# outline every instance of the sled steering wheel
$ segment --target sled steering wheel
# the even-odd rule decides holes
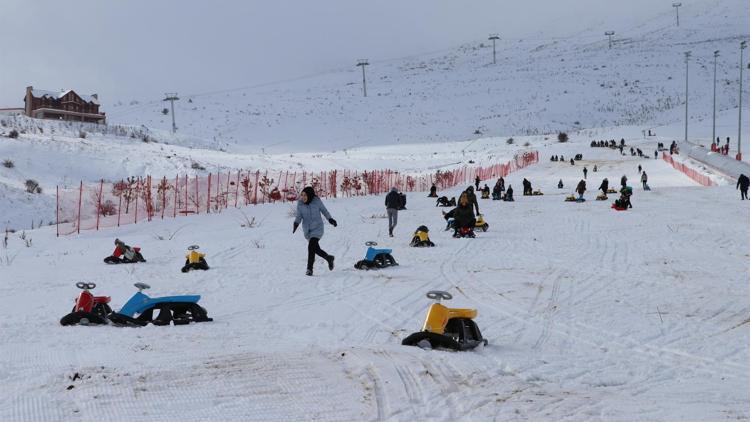
[[[439,301],[442,300],[450,300],[454,297],[451,294],[445,291],[432,290],[432,291],[427,292],[426,296],[430,299]]]
[[[95,283],[91,283],[77,282],[76,285],[77,288],[87,290],[93,289],[97,286],[96,285]]]
[[[198,250],[199,248],[199,246],[197,245],[192,245],[190,246],[186,249],[192,251],[194,250]]]
[[[369,246],[377,246],[377,242],[373,241],[368,241],[364,243],[366,244],[364,245]]]
[[[140,290],[138,291],[146,290],[144,289],[148,289],[151,287],[147,284],[138,282],[133,285]]]

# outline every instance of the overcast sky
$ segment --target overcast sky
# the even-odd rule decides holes
[[[98,92],[103,102],[160,99],[169,90],[187,94],[252,85],[353,65],[357,58],[368,58],[374,61],[444,49],[469,41],[485,39],[489,32],[512,38],[565,36],[587,28],[624,28],[671,8],[671,1],[655,0],[372,0],[211,0],[0,0],[0,107],[20,106],[27,84],[43,89],[73,88],[84,94]]]

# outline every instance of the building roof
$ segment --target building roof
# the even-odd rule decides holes
[[[58,99],[75,90],[68,89],[68,90],[55,91],[51,91],[36,89],[32,89],[31,93],[34,97],[39,98],[47,97],[55,99]],[[76,92],[79,97],[85,101],[99,105],[98,99],[92,95],[81,95]]]

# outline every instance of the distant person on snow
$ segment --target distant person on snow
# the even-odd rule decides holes
[[[477,198],[473,186],[469,186],[465,192],[467,195],[467,200],[468,198],[470,204],[473,204],[476,210],[476,213],[479,214],[479,210]],[[459,196],[459,200],[460,202],[460,198]]]
[[[525,196],[532,195],[532,186],[530,182],[525,177],[522,182],[523,188],[523,195]]]
[[[657,159],[658,159],[658,150],[655,150],[654,153],[654,158]]]
[[[576,192],[579,194],[579,198],[577,199],[583,199],[583,196],[586,190],[586,184],[585,180],[581,180],[578,184],[576,188]]]
[[[563,185],[562,179],[560,179],[557,186],[559,190],[560,189],[563,189],[564,186]]]
[[[608,192],[609,186],[609,182],[607,178],[604,178],[600,185],[599,189],[603,192],[603,193],[605,196]]]
[[[297,203],[296,217],[293,226],[293,234],[302,222],[303,233],[308,242],[308,258],[306,276],[313,276],[313,266],[316,254],[326,260],[330,271],[334,269],[334,256],[328,254],[320,248],[319,241],[322,237],[324,233],[324,224],[320,214],[325,216],[330,224],[336,228],[337,222],[332,217],[320,199],[316,195],[313,188],[309,186],[304,188]]]
[[[646,190],[648,186],[647,185],[648,177],[645,171],[642,173],[641,180],[643,187],[643,189]]]
[[[626,175],[623,175],[621,178],[621,182],[620,180],[621,185],[623,188],[627,186],[627,180],[628,180]]]
[[[588,171],[586,166],[584,166],[583,171],[584,179],[588,178],[587,177],[587,175]]]
[[[430,189],[430,194],[427,196],[430,197],[437,197],[437,189],[435,184],[432,184],[431,188]]]
[[[514,201],[513,194],[513,190],[512,185],[509,185],[507,189],[506,193],[503,199],[505,201],[513,202]]]
[[[748,188],[750,185],[750,177],[749,179],[747,175],[741,174],[738,179],[737,186],[739,189],[741,193],[741,200],[744,200],[748,198],[747,191],[748,193]]]
[[[502,192],[504,188],[501,183],[502,182],[502,178],[498,179],[492,190],[492,198],[493,200],[497,200],[501,199],[502,193]]]
[[[479,191],[480,179],[477,175],[475,178],[475,188],[478,192]]]
[[[401,197],[396,187],[392,187],[390,191],[385,198],[385,204],[388,218],[389,236],[393,238],[393,230],[397,224],[398,216],[398,211],[401,207],[402,204]]]
[[[598,170],[598,168],[596,164],[595,164],[593,168],[593,172],[597,172]]]
[[[570,159],[570,164],[573,165],[575,165],[575,162],[573,158]]]
[[[640,175],[642,171],[642,167],[639,163],[638,168],[638,172]]]

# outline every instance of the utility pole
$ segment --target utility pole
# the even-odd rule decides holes
[[[747,41],[742,41],[740,45],[740,71],[739,94],[739,110],[738,133],[738,151],[736,157],[737,160],[742,160],[741,145],[742,123],[742,99],[743,67],[744,66],[743,59],[743,52],[747,47]]]
[[[369,63],[367,59],[359,59],[357,65],[355,66],[361,66],[362,68],[363,84],[363,91],[364,97],[367,97],[366,84],[366,80],[365,67],[369,65]]]
[[[493,64],[496,64],[496,40],[500,39],[498,38],[500,37],[496,34],[490,34],[488,40],[491,40],[493,44]]]
[[[676,3],[672,3],[672,7],[674,7],[676,11],[676,19],[677,27],[679,27],[679,7],[683,6],[682,5],[682,3],[678,2],[674,2]]]
[[[716,139],[716,92],[717,70],[717,59],[719,56],[719,50],[715,50],[713,54],[714,58],[714,70],[713,93],[713,114],[712,137],[712,144]]]
[[[175,121],[174,101],[180,100],[179,99],[176,93],[166,93],[165,96],[166,98],[162,101],[170,101],[171,103],[172,125],[172,133],[175,133],[177,129]]]
[[[685,105],[685,137],[684,139],[687,144],[688,138],[688,89],[689,85],[688,83],[689,77],[688,79],[689,73],[689,60],[691,56],[691,50],[684,53],[685,56],[686,72]]]
[[[615,33],[615,31],[606,31],[604,36],[608,36],[609,40],[609,49],[613,48],[612,47],[613,37]]]

